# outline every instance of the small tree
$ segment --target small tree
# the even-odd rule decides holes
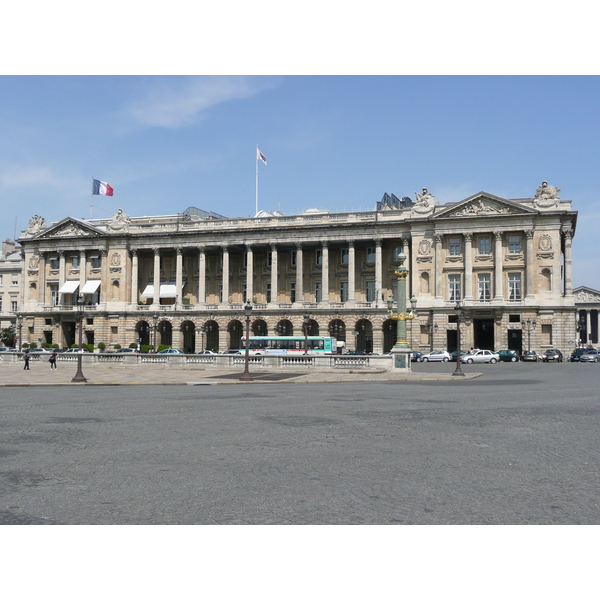
[[[22,344],[22,348],[24,349],[29,347],[29,343],[26,342]]]
[[[134,342],[129,345],[129,348],[136,349],[138,348],[138,344]]]
[[[118,344],[114,344],[114,349],[117,350],[121,349],[121,345],[117,343]],[[99,346],[100,348],[100,343]]]
[[[8,347],[15,347],[16,341],[16,337],[14,324],[9,326],[10,327],[4,328],[0,331],[0,340]]]
[[[31,342],[29,345],[30,350],[31,349],[33,349],[37,348],[37,343],[35,342]]]
[[[106,344],[103,342],[99,342],[98,344],[98,348],[100,352],[104,352],[106,347]]]
[[[54,349],[58,349],[59,348],[59,344],[57,343],[53,343],[51,347]]]
[[[158,352],[159,352],[163,350],[171,348],[171,346],[170,345],[160,344],[158,347]]]

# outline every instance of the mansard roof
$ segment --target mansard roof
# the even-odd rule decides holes
[[[446,206],[435,213],[435,219],[446,218],[467,218],[475,216],[523,215],[532,215],[539,214],[538,210],[525,206],[519,202],[505,199],[486,192],[482,191],[462,201]]]

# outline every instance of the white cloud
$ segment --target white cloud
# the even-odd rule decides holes
[[[202,77],[179,77],[152,79],[143,96],[131,103],[123,109],[123,115],[143,126],[151,127],[178,128],[198,121],[209,108],[224,102],[251,97],[275,85],[276,79],[263,77],[200,76]]]

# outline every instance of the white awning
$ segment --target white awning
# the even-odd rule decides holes
[[[165,282],[160,284],[160,298],[176,298],[177,294],[176,293],[176,282]]]
[[[92,294],[96,292],[101,283],[101,280],[88,280],[84,285],[80,292],[83,294]]]
[[[76,291],[79,286],[79,281],[73,280],[68,280],[70,281],[66,281],[63,285],[58,291],[59,294],[72,293]]]
[[[141,298],[153,298],[154,294],[154,287],[153,282],[152,284],[148,284],[141,295]]]

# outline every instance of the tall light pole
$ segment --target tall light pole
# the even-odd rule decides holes
[[[77,371],[71,382],[86,382],[87,380],[82,371],[82,356],[83,352],[82,345],[83,321],[84,309],[84,296],[80,293],[77,299],[77,320],[79,332],[78,333],[78,342],[77,365]]]
[[[460,301],[457,301],[455,307],[456,312],[457,316],[457,362],[456,367],[452,375],[455,376],[466,376],[462,370],[461,365],[461,338],[460,327],[461,321],[462,307]]]
[[[246,322],[245,357],[245,365],[244,372],[239,380],[242,381],[254,381],[249,372],[249,346],[250,320],[252,312],[252,305],[250,301],[251,300],[247,300],[244,310],[245,310]]]
[[[201,336],[201,352],[205,351],[204,350],[204,337],[206,330],[206,326],[205,324],[196,328],[196,332],[200,334]]]
[[[157,313],[154,313],[152,318],[153,320],[153,352],[156,353],[157,351],[157,330],[159,317]]]
[[[404,253],[399,253],[397,259],[400,264],[395,272],[398,278],[397,293],[397,307],[398,313],[393,313],[393,298],[390,297],[388,301],[388,308],[389,318],[397,322],[397,339],[396,343],[392,349],[392,354],[394,357],[394,367],[410,369],[411,364],[410,359],[411,350],[408,345],[407,339],[406,321],[414,319],[417,300],[414,296],[410,299],[411,310],[407,313],[407,295],[406,290],[408,270],[403,264],[407,257]]]
[[[16,313],[16,319],[18,334],[18,351],[21,352],[22,348],[22,323],[23,317],[22,313],[17,312],[19,313]]]
[[[310,319],[310,315],[306,312],[303,317],[303,326],[305,339],[305,343],[304,354],[308,356],[308,331]]]
[[[535,319],[528,318],[526,321],[524,320],[521,321],[522,330],[526,331],[528,335],[528,351],[532,350],[531,349],[531,334],[536,328],[537,323]]]

